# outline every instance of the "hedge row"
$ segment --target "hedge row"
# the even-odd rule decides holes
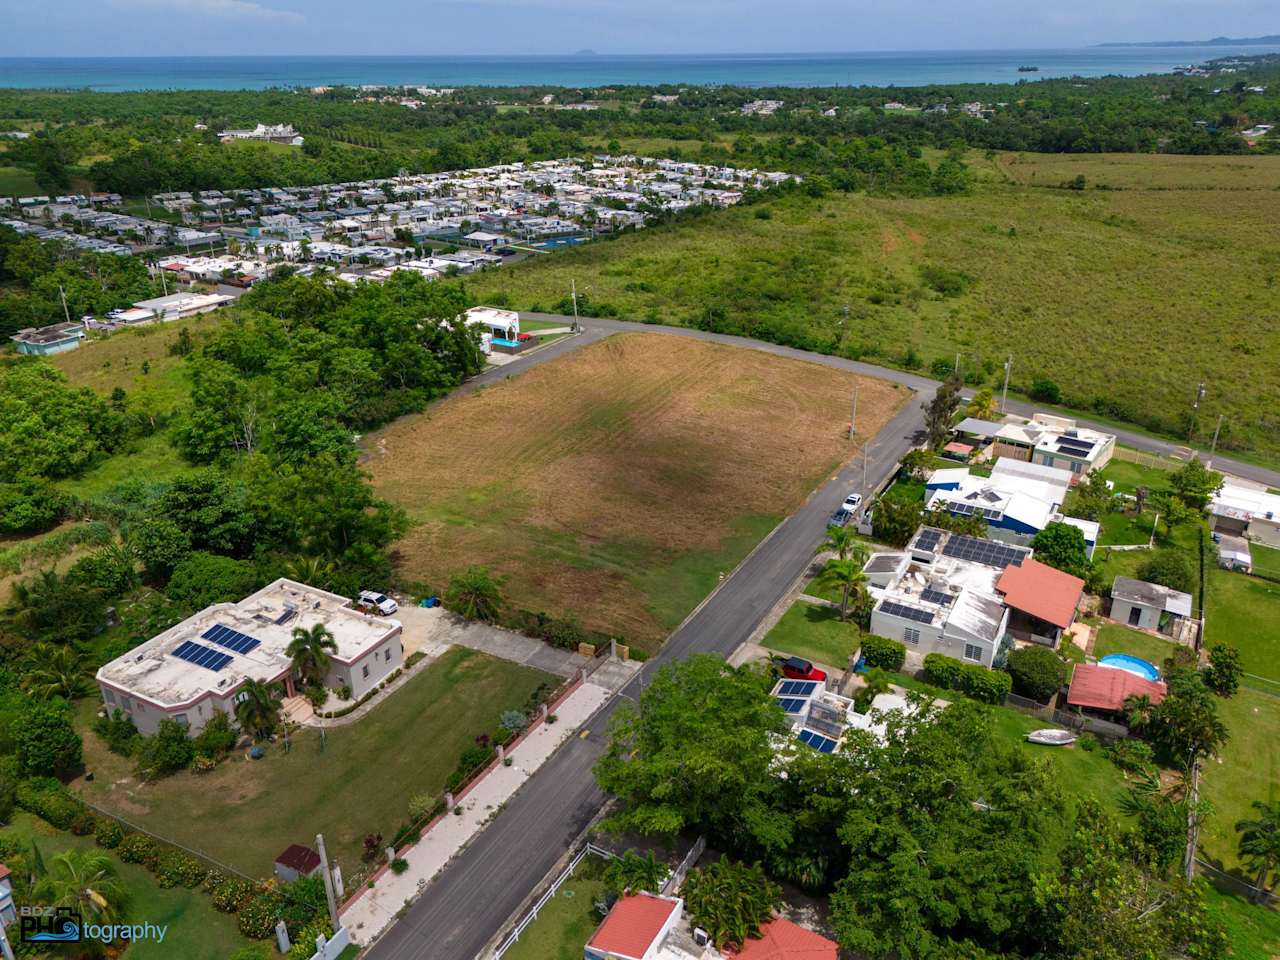
[[[924,658],[925,678],[929,683],[945,689],[956,690],[976,700],[992,704],[1003,704],[1011,689],[1012,681],[1008,673],[990,670],[978,664],[970,664],[939,653],[930,653]]]
[[[386,678],[355,702],[341,709],[323,712],[321,716],[328,719],[338,718],[348,715],[366,703],[378,693],[398,678],[402,672],[402,668],[395,668]]]
[[[867,667],[878,668],[892,672],[900,670],[905,662],[906,652],[905,644],[891,639],[871,634],[864,634],[861,639],[861,653]]]

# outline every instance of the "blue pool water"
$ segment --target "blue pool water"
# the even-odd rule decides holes
[[[1127,671],[1150,681],[1159,681],[1159,670],[1152,664],[1144,659],[1127,654],[1110,654],[1100,659],[1099,664],[1103,666]]]
[[[493,337],[492,344],[510,348],[520,346],[519,342],[496,337]]]
[[[579,244],[586,241],[586,237],[573,236],[547,240],[533,244],[536,248],[543,249],[551,249]]]

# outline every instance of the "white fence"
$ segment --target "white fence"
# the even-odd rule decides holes
[[[612,860],[616,855],[609,851],[588,842],[573,858],[565,869],[539,898],[533,906],[519,922],[513,930],[492,953],[493,960],[499,960],[517,941],[526,928],[537,919],[540,911],[555,895],[586,856],[593,855]]]

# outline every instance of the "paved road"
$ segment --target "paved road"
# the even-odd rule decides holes
[[[883,480],[915,441],[921,423],[920,402],[933,393],[930,381],[902,373],[900,381],[921,390],[868,445],[865,466],[860,455],[777,528],[666,643],[660,653],[586,726],[587,737],[570,740],[532,777],[492,823],[444,871],[369,952],[370,960],[473,960],[598,811],[604,801],[590,770],[605,749],[605,726],[621,698],[635,699],[654,669],[697,650],[729,654],[746,639],[804,569],[825,532],[826,521],[850,489],[863,490],[864,471],[870,489]],[[470,382],[464,389],[474,390],[488,382],[521,372],[621,329],[653,330],[645,325],[588,320],[585,334],[556,342],[544,350]],[[674,330],[677,334],[741,345],[879,376],[880,368],[772,345],[696,331]]]
[[[586,727],[586,736],[568,741],[507,805],[500,815],[450,864],[367,954],[371,960],[473,960],[596,814],[604,800],[591,775],[592,766],[604,751],[607,722],[622,698],[635,699],[655,669],[698,650],[728,655],[755,630],[812,558],[814,548],[824,534],[826,520],[849,490],[874,490],[917,439],[922,426],[921,403],[929,400],[939,383],[914,374],[756,341],[695,330],[588,318],[583,335],[562,340],[511,365],[481,375],[460,389],[465,392],[519,373],[619,331],[656,331],[745,347],[874,376],[908,386],[918,393],[869,444],[865,464],[859,456],[812,496],[797,512],[781,524],[671,637],[659,653]],[[1136,448],[1165,455],[1177,445],[1100,425]],[[1280,487],[1280,473],[1217,458],[1218,467]],[[561,321],[572,320],[559,315],[531,314],[531,318]],[[1023,404],[1009,404],[1011,412],[1030,413]]]

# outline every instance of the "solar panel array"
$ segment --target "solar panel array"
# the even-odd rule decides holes
[[[776,695],[784,697],[810,697],[818,684],[814,681],[805,681],[789,680],[783,682],[779,688]]]
[[[1060,451],[1071,456],[1086,457],[1092,450],[1094,445],[1092,441],[1084,440],[1079,438],[1063,437],[1057,441],[1056,447]]]
[[[247,653],[260,645],[260,641],[252,637],[221,624],[217,624],[204,632],[201,637],[241,654]]]
[[[1011,547],[999,542],[977,538],[953,535],[943,548],[943,554],[957,559],[966,560],[1000,568],[1010,565],[1020,566],[1028,553],[1024,549]]]
[[[932,589],[927,587],[922,593],[922,599],[928,602],[949,605],[952,603],[953,597],[949,593]]]
[[[802,730],[798,736],[800,741],[822,753],[833,753],[839,742],[830,738],[809,730]]]
[[[937,547],[942,535],[940,531],[933,529],[927,528],[921,530],[916,541],[916,547],[921,550],[932,551]]]
[[[233,657],[212,648],[190,641],[185,641],[173,651],[173,655],[181,659],[215,672],[219,671],[232,661]]]
[[[786,714],[797,714],[802,712],[807,702],[805,699],[795,698],[779,697],[778,701]]]
[[[887,614],[926,624],[933,623],[933,614],[928,611],[887,600],[881,603],[881,611]]]

